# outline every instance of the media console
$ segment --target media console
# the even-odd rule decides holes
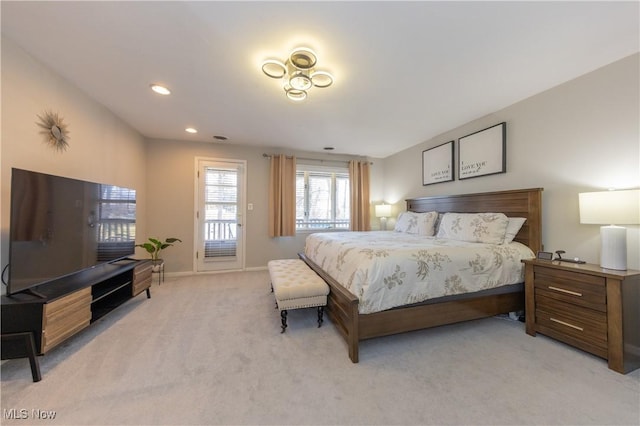
[[[3,339],[1,350],[3,359],[29,356],[28,350],[20,340],[6,338],[19,333],[32,333],[36,353],[42,355],[132,298],[145,291],[149,299],[152,276],[152,264],[150,260],[123,259],[115,262],[103,264],[38,286],[31,291],[1,297],[1,327]]]

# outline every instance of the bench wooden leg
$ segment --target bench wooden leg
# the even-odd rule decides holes
[[[282,322],[281,329],[282,327],[281,333],[284,333],[287,327],[287,310],[282,310],[281,313],[281,324]]]
[[[323,316],[324,308],[323,306],[319,306],[318,309],[318,328],[321,327],[321,326],[323,322]]]

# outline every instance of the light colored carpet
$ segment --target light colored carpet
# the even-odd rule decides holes
[[[27,360],[12,360],[2,363],[1,392],[2,424],[354,424],[640,424],[640,370],[624,376],[608,369],[605,361],[543,336],[533,338],[524,333],[524,324],[506,319],[492,318],[362,342],[359,365],[350,363],[345,344],[329,320],[318,330],[314,310],[290,311],[288,332],[280,334],[280,318],[270,291],[268,272],[260,271],[167,279],[161,286],[154,282],[150,301],[140,295],[40,359],[43,381],[33,384]],[[57,417],[46,422],[34,418],[32,410],[54,410]],[[8,419],[11,409],[27,411],[27,420]]]

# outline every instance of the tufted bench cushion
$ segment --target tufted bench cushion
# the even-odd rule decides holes
[[[272,288],[276,299],[277,306],[281,313],[282,323],[282,333],[287,328],[286,321],[287,310],[303,308],[318,307],[318,324],[321,325],[322,321],[322,308],[326,305],[329,292],[329,287],[320,277],[301,260],[297,259],[282,259],[267,262],[270,275]]]

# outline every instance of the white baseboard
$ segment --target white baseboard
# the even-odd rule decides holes
[[[243,269],[238,269],[218,271],[206,271],[198,272],[194,271],[172,272],[166,272],[165,275],[166,278],[178,277],[182,277],[202,275],[211,275],[224,273],[235,272],[241,272],[245,271],[247,272],[264,271],[268,270],[267,266],[262,266],[258,267],[251,267]]]

